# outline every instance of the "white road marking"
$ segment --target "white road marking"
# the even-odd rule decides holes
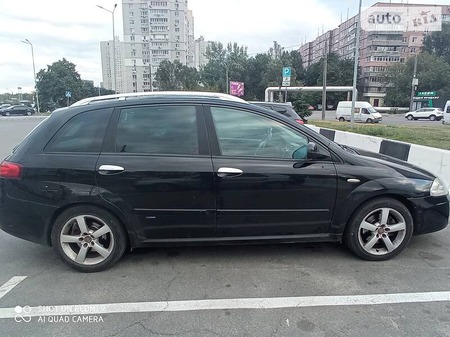
[[[26,315],[33,317],[40,316],[83,315],[94,315],[120,313],[168,312],[198,311],[209,310],[242,309],[267,309],[332,306],[344,306],[369,305],[418,303],[431,302],[443,302],[450,301],[450,291],[443,292],[432,292],[410,293],[363,295],[337,296],[316,296],[294,297],[258,298],[221,299],[205,300],[170,301],[148,302],[120,303],[74,305],[43,306],[31,307],[24,307]],[[12,318],[16,316],[18,307],[13,308],[0,308],[0,318]]]
[[[3,285],[0,288],[0,299],[3,297],[10,291],[27,277],[28,276],[15,276],[13,277]]]

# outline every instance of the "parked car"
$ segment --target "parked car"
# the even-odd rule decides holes
[[[35,110],[32,108],[25,105],[14,105],[5,109],[0,112],[3,116],[18,115],[25,115],[30,116],[35,113]]]
[[[249,103],[251,103],[251,104],[263,107],[281,114],[295,121],[300,124],[305,124],[306,120],[297,114],[297,112],[295,111],[290,103],[286,103],[266,102],[260,102],[254,101]]]
[[[382,121],[382,115],[375,110],[370,103],[362,101],[356,101],[355,104],[354,121],[358,122],[369,123],[377,123]],[[342,101],[338,103],[335,118],[342,122],[351,120],[352,101]]]
[[[1,104],[0,107],[0,112],[5,109],[11,107],[11,104]]]
[[[422,108],[417,110],[408,112],[405,114],[405,118],[409,120],[428,119],[431,121],[439,121],[444,118],[443,111],[443,110],[439,108]]]
[[[222,94],[181,92],[175,93],[155,92],[102,96],[81,100],[70,107],[57,110],[30,133],[0,165],[0,228],[11,235],[53,247],[66,264],[83,272],[99,271],[114,265],[128,248],[167,244],[194,244],[259,243],[321,241],[344,242],[353,253],[366,260],[382,261],[394,257],[404,249],[412,236],[438,231],[447,226],[449,214],[447,186],[431,173],[397,159],[341,146],[293,120],[247,103],[238,98]]]
[[[443,124],[450,124],[450,100],[446,102],[444,109],[444,117],[442,121]]]

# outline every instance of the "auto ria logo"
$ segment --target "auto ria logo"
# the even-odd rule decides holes
[[[401,32],[416,31],[421,31],[425,32],[438,31],[442,31],[442,7],[438,6],[396,6],[382,7],[374,6],[361,13],[361,26],[364,31],[397,31]]]
[[[20,307],[22,306],[17,306],[14,308],[14,312],[17,314],[14,316],[14,320],[18,323],[20,322],[24,322],[26,323],[30,322],[32,318],[31,317],[29,314],[31,313],[31,307],[29,306]]]

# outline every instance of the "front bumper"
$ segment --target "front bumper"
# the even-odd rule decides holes
[[[415,211],[414,218],[415,222],[414,235],[420,235],[435,232],[446,228],[449,222],[449,201],[448,196],[444,196],[440,197],[413,198],[408,200],[413,204]]]

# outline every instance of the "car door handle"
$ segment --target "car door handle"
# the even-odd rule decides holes
[[[239,169],[235,168],[224,167],[220,168],[219,169],[217,175],[222,178],[229,176],[239,176],[243,174],[243,171]]]
[[[101,165],[98,170],[99,174],[106,175],[118,174],[124,171],[125,170],[124,168],[120,166],[110,165]]]

